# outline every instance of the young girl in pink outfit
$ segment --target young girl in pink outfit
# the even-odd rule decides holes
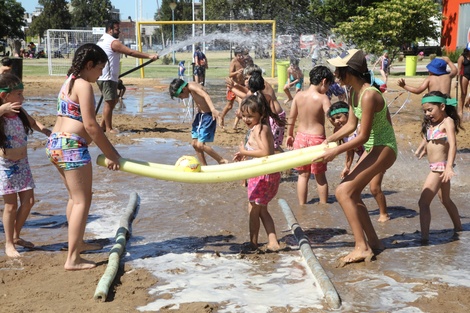
[[[458,209],[450,197],[450,191],[451,187],[450,180],[455,175],[453,168],[457,150],[456,133],[462,128],[460,118],[456,111],[456,99],[450,99],[445,95],[438,91],[432,91],[424,96],[422,100],[422,108],[425,114],[425,118],[422,126],[423,140],[420,146],[416,151],[416,155],[420,158],[427,153],[431,171],[425,181],[419,201],[421,234],[421,240],[425,245],[429,240],[429,232],[431,219],[430,204],[437,193],[441,202],[446,209],[453,223],[455,231],[461,231],[462,227]]]
[[[283,124],[277,115],[272,112],[268,103],[262,93],[258,91],[247,97],[242,102],[241,107],[241,111],[243,119],[249,129],[246,138],[246,142],[240,145],[239,150],[235,155],[234,160],[239,161],[249,158],[269,156],[275,153],[274,144],[274,139],[269,122],[269,117],[275,119],[278,123]],[[280,249],[275,230],[274,222],[268,210],[268,204],[274,197],[277,193],[280,182],[281,176],[279,172],[248,179],[248,195],[249,205],[248,209],[249,215],[250,245],[253,250],[258,249],[258,241],[260,225],[260,219],[263,224],[267,233],[268,241],[266,248],[272,251],[276,251]]]
[[[3,224],[5,232],[5,252],[7,256],[15,258],[20,256],[14,245],[32,248],[34,244],[19,237],[20,233],[34,203],[34,182],[28,161],[27,152],[27,137],[34,130],[41,132],[48,136],[51,132],[40,123],[35,121],[21,106],[24,100],[23,91],[23,85],[18,77],[9,73],[0,74],[0,193],[3,197],[5,207],[3,213]],[[21,204],[18,208],[18,198]]]

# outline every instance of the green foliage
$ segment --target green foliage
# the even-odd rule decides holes
[[[343,22],[338,24],[335,30],[343,36],[361,48],[371,53],[379,54],[386,48],[391,55],[392,60],[400,50],[402,45],[423,40],[427,38],[438,39],[440,35],[437,25],[432,22],[432,19],[441,20],[442,16],[438,4],[430,0],[390,0],[372,4],[373,5],[366,7],[359,7],[356,16],[352,16],[348,22]]]
[[[443,53],[445,56],[449,57],[449,58],[452,62],[457,63],[458,59],[462,54],[463,52],[463,48],[458,48],[454,51],[450,51],[444,50]]]
[[[71,5],[73,6],[72,25],[74,27],[82,27],[87,28],[98,27],[102,27],[105,25],[106,21],[110,19],[110,10],[112,9],[112,5],[110,0],[72,0]]]
[[[26,25],[23,19],[25,11],[21,4],[13,0],[0,0],[0,38],[6,38],[4,37],[15,38],[24,38],[24,32],[20,29]]]
[[[43,38],[47,29],[71,29],[71,15],[67,7],[67,2],[64,0],[39,0],[39,4],[43,6],[44,8],[43,12],[37,17],[32,20],[29,31],[30,31],[29,35],[38,35]]]

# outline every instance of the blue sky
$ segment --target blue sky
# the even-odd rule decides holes
[[[153,17],[157,9],[157,0],[111,0],[112,6],[113,4],[115,8],[120,9],[121,15],[121,20],[127,19],[128,16],[131,16],[133,20],[135,20],[136,14],[136,3],[142,3],[142,20],[153,20]],[[25,9],[27,13],[32,13],[37,6],[39,5],[37,0],[17,0]],[[161,3],[161,1],[158,2]]]

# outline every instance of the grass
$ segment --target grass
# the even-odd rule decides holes
[[[176,61],[175,64],[164,65],[162,60],[158,60],[144,67],[145,78],[161,78],[176,77],[178,70],[178,62],[184,59],[186,67],[186,74],[191,72],[192,52],[176,52],[175,57]],[[230,51],[208,51],[206,55],[208,59],[209,66],[208,73],[211,78],[222,79],[228,76],[229,65],[230,61]],[[23,59],[23,76],[48,76],[48,59]],[[132,57],[123,57],[121,60],[121,72],[125,72],[136,67],[136,59]],[[271,76],[271,59],[256,59],[255,62],[266,71],[266,76]],[[127,77],[140,77],[140,70],[139,70],[127,75]],[[172,59],[172,54],[168,56]],[[143,59],[144,63],[147,60]]]
[[[158,60],[144,67],[144,73],[146,78],[168,78],[177,77],[178,67],[179,61],[184,60],[185,62],[187,75],[191,73],[192,52],[175,52],[175,64],[164,65],[162,60]],[[208,59],[209,67],[206,74],[212,79],[223,79],[228,76],[229,65],[230,61],[230,51],[207,51],[206,55]],[[28,76],[48,76],[48,59],[23,59],[23,77]],[[254,59],[255,63],[265,70],[265,76],[270,78],[272,69],[271,58],[266,59]],[[125,72],[136,67],[136,59],[132,57],[122,57],[121,72]],[[309,57],[300,59],[300,66],[303,70],[308,82],[308,73],[311,67],[311,62]],[[139,70],[125,76],[139,78],[141,72]],[[406,66],[405,59],[401,63],[395,60],[392,66]],[[403,76],[405,72],[393,72],[393,67],[391,76]],[[421,61],[418,61],[418,65],[428,64],[429,60],[425,59]],[[416,72],[418,77],[422,74],[427,75],[427,73]],[[171,53],[167,55],[172,59]],[[275,76],[277,76],[276,69]]]

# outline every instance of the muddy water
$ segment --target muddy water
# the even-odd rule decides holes
[[[468,153],[459,152],[457,158],[456,176],[453,180],[452,197],[460,210],[464,231],[456,235],[452,232],[452,224],[445,210],[436,199],[432,206],[431,242],[427,247],[419,245],[419,216],[417,210],[417,202],[422,184],[428,172],[427,161],[414,158],[411,147],[401,147],[396,164],[387,172],[383,185],[392,219],[385,224],[377,223],[378,209],[371,195],[365,190],[364,198],[377,231],[387,248],[370,264],[355,264],[339,269],[335,268],[337,258],[351,250],[354,242],[349,226],[334,196],[330,196],[330,205],[319,206],[313,181],[309,182],[311,200],[303,209],[296,206],[295,173],[283,178],[277,198],[271,202],[270,207],[280,239],[293,249],[273,256],[260,255],[256,258],[240,258],[240,244],[248,240],[248,224],[246,210],[246,189],[238,182],[211,184],[188,184],[154,180],[120,172],[111,172],[99,166],[94,167],[94,198],[87,229],[106,245],[104,250],[110,249],[121,215],[128,203],[130,192],[137,192],[140,198],[140,205],[124,261],[147,268],[159,278],[160,283],[151,291],[162,296],[157,301],[139,309],[143,311],[156,311],[165,306],[198,301],[219,303],[219,312],[326,312],[328,308],[314,278],[301,257],[277,201],[282,198],[287,201],[301,226],[309,238],[314,252],[335,286],[343,302],[341,312],[431,312],[424,309],[419,299],[431,299],[437,296],[436,285],[462,288],[467,294],[470,286],[470,267],[465,256],[470,253],[469,233],[468,190],[470,182]],[[43,150],[28,151],[37,186],[36,193],[37,203],[25,227],[25,236],[35,239],[35,243],[51,241],[58,244],[42,247],[47,250],[58,251],[66,244],[66,228],[65,211],[66,191],[56,171],[45,157]],[[172,165],[181,155],[193,153],[188,143],[154,138],[142,141],[130,146],[116,146],[123,156]],[[127,90],[125,111],[131,113],[164,115],[156,105],[163,94],[144,94],[145,102],[153,98],[151,106],[142,105],[144,113],[139,113],[139,91]],[[328,177],[332,195],[343,165],[343,155],[329,164]],[[214,147],[225,157],[230,157],[235,150],[219,147]],[[100,151],[92,147],[91,152],[94,160]],[[261,243],[267,239],[262,228]]]

